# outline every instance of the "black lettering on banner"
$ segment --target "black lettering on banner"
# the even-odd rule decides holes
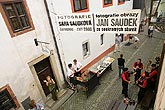
[[[111,19],[111,26],[116,26],[115,23],[115,19]]]
[[[136,27],[132,28],[127,27],[126,26],[125,31],[136,31],[138,29]]]
[[[100,31],[100,28],[97,28],[96,31]]]
[[[108,19],[98,19],[98,24],[95,25],[99,26],[108,26]]]
[[[63,22],[59,22],[59,26],[69,26],[69,23],[66,21],[61,21]]]

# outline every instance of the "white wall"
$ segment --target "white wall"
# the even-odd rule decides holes
[[[54,0],[48,1],[49,3],[49,10],[51,13],[52,20],[56,34],[57,39],[61,54],[62,57],[66,65],[71,62],[72,62],[73,59],[76,58],[85,66],[95,58],[108,49],[115,44],[115,34],[104,34],[104,45],[102,46],[100,46],[100,36],[102,33],[60,33],[57,29],[57,25],[56,21],[55,14],[59,15],[61,14],[63,15],[68,14],[72,14],[72,10],[70,0],[62,0],[58,1]],[[98,13],[105,12],[107,13],[115,10],[119,11],[122,10],[131,10],[133,5],[133,0],[128,1],[121,5],[118,5],[117,0],[113,0],[113,6],[103,8],[102,3],[103,5],[102,0],[89,0],[89,9],[90,11],[86,13]],[[83,57],[82,50],[82,42],[86,41],[87,40],[88,40],[90,44],[90,56],[84,59]]]
[[[34,42],[34,38],[37,38],[38,40],[45,41],[50,43],[49,47],[55,51],[56,52],[54,45],[54,43],[50,29],[50,28],[43,0],[27,0],[27,4],[31,14],[33,23],[35,28],[35,30],[28,32],[18,36],[12,38],[10,35],[1,13],[0,14],[0,31],[1,35],[0,40],[0,60],[1,58],[0,67],[1,72],[0,75],[0,88],[6,85],[7,84],[9,84],[17,98],[20,104],[23,100],[29,96],[37,100],[41,99],[41,95],[35,81],[31,71],[30,70],[28,63],[29,62],[42,55],[41,49],[40,46],[36,47]],[[61,80],[63,80],[62,74],[60,75]],[[55,58],[57,59],[56,54],[55,52]],[[60,71],[60,69],[58,66],[59,70]]]
[[[164,81],[165,77],[165,73],[164,75],[165,71],[165,58],[162,65],[162,68],[159,81],[158,90],[156,96],[155,104],[154,109],[155,110],[164,110],[165,108],[165,79]]]

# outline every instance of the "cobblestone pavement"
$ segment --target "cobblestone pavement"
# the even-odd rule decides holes
[[[100,79],[100,81],[101,85],[96,86],[96,87],[90,96],[89,95],[88,99],[83,91],[75,92],[73,96],[66,101],[58,110],[108,110],[108,107],[113,100],[117,100],[119,101],[123,99],[123,95],[121,93],[122,88],[121,84],[121,80],[118,76],[117,60],[115,60],[115,61],[112,66],[113,67],[113,71],[111,71],[107,70]],[[160,54],[162,49],[163,41],[165,37],[165,34],[163,34],[159,32],[154,31],[154,33],[153,38],[149,38],[146,36],[147,30],[146,28],[145,30],[145,34],[144,32],[137,35],[140,39],[140,45],[137,49],[133,47],[133,45],[128,46],[124,46],[124,43],[122,47],[121,46],[121,51],[116,53],[111,53],[110,56],[115,58],[116,59],[118,58],[121,53],[123,54],[125,59],[126,59],[126,67],[129,67],[127,68],[132,69],[132,66],[135,61],[139,58],[141,58],[144,65],[146,64],[149,59],[153,60],[155,57],[156,56]],[[131,98],[136,100],[137,99],[138,87],[132,84],[130,84],[129,87],[129,95]],[[53,107],[52,110],[54,110]],[[139,110],[141,109],[136,109]]]

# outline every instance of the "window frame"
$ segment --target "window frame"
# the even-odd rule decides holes
[[[114,0],[110,0],[112,1],[112,3],[105,4],[105,0],[102,0],[103,4],[103,8],[111,6],[113,6],[113,1]]]
[[[84,12],[88,12],[89,10],[89,4],[88,0],[86,0],[86,7],[88,8],[77,10],[75,10],[75,5],[74,0],[70,0],[72,9],[72,13],[77,13]],[[80,1],[81,0],[79,0],[79,1]]]
[[[118,5],[120,5],[125,4],[125,0],[123,2],[119,2],[119,0],[118,1]]]
[[[90,47],[89,49],[90,44],[89,46],[89,41],[87,41],[89,40],[85,41],[82,43],[82,50],[83,58],[87,58],[90,54]],[[84,54],[84,46],[83,45],[86,44],[87,42],[87,48],[88,52],[87,50],[86,54]]]
[[[2,17],[3,17],[7,27],[11,36],[11,37],[15,37],[17,36],[33,30],[34,30],[34,26],[32,20],[29,9],[28,8],[28,4],[27,6],[26,0],[0,0],[0,12],[2,13]],[[29,24],[29,27],[24,29],[22,29],[19,31],[14,31],[14,28],[8,15],[6,12],[7,11],[3,8],[6,7],[3,5],[8,4],[14,3],[12,4],[17,3],[18,3],[21,2],[23,6],[24,13]]]
[[[0,87],[0,92],[7,90],[8,94],[8,96],[9,94],[12,99],[14,103],[15,106],[16,104],[16,109],[20,108],[20,105],[15,95],[9,85],[8,83],[7,85],[6,85],[1,88]]]

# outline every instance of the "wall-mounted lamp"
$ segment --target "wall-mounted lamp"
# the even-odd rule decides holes
[[[38,46],[40,42],[43,54],[48,55],[46,56],[53,55],[53,50],[50,50],[46,45],[44,46],[41,44],[49,44],[51,43],[40,41],[38,41],[36,37],[34,40],[36,46]]]
[[[46,44],[51,44],[46,42],[40,41],[38,41],[36,37],[34,40],[36,46],[38,46],[38,43],[40,43],[43,44],[41,43]]]

